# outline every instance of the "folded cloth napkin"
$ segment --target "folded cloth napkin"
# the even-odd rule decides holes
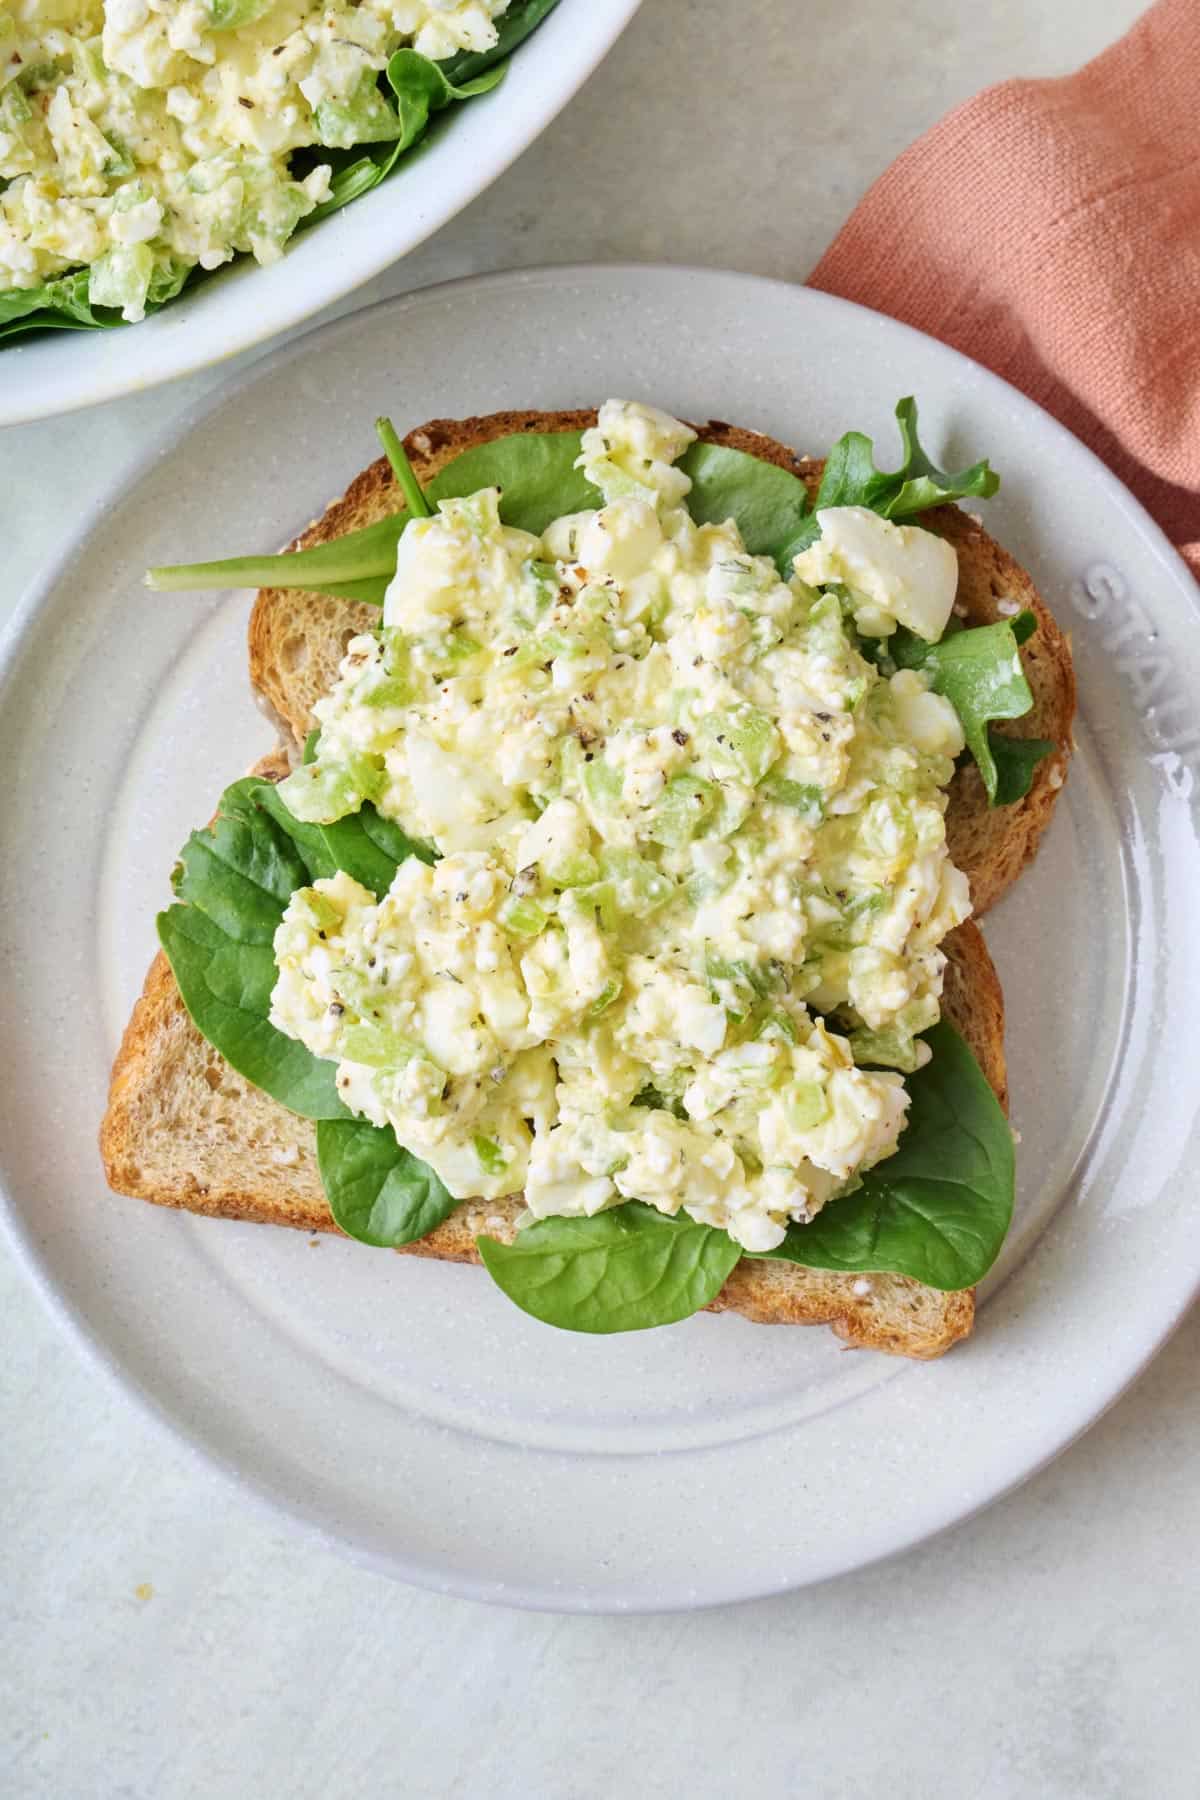
[[[1200,0],[1158,0],[1123,39],[1076,74],[1058,79],[1008,81],[958,107],[901,156],[869,191],[811,275],[810,284],[901,319],[969,354],[1030,395],[1095,450],[1136,494],[1200,575],[1200,133]]]

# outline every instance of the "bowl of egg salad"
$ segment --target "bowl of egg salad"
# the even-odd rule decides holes
[[[500,173],[574,94],[636,9],[636,0],[283,0],[8,0],[0,18],[0,424],[70,410],[196,369],[292,326],[379,272],[439,227]]]

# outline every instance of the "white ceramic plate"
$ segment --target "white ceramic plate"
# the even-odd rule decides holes
[[[293,241],[281,262],[263,269],[244,257],[214,280],[133,328],[101,332],[50,332],[0,351],[0,426],[57,414],[134,392],[213,364],[295,325],[360,286],[423,242],[491,184],[553,120],[597,66],[640,5],[640,0],[564,0],[519,49],[500,88],[436,119],[429,139],[378,188]]]
[[[991,375],[896,323],[800,288],[709,272],[610,268],[506,274],[421,293],[342,320],[268,360],[160,444],[28,601],[10,648],[0,716],[0,956],[2,963],[0,1162],[16,1243],[58,1313],[129,1388],[247,1487],[381,1568],[468,1596],[565,1610],[685,1607],[779,1591],[870,1562],[964,1517],[1031,1473],[1090,1423],[1144,1364],[1188,1303],[1200,1274],[1196,1097],[1200,634],[1192,579],[1132,498],[1071,436]],[[1082,698],[1079,757],[1039,861],[986,924],[1009,1000],[1009,1058],[1021,1147],[1019,1217],[969,1343],[933,1366],[841,1351],[832,1335],[702,1316],[669,1330],[603,1340],[553,1333],[519,1314],[478,1271],[390,1256],[355,1245],[159,1211],[106,1193],[94,1143],[110,1060],[146,967],[174,853],[225,784],[270,743],[246,691],[246,595],[154,597],[139,584],[145,564],[276,545],[310,519],[375,452],[371,421],[385,409],[405,428],[429,417],[643,396],[685,416],[735,419],[817,452],[849,425],[871,430],[890,459],[892,402],[915,391],[930,447],[962,462],[987,452],[1005,477],[987,523],[1032,569],[1075,642]]]

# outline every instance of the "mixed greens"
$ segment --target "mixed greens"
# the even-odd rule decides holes
[[[271,782],[247,777],[225,791],[213,825],[191,835],[174,875],[176,902],[159,919],[159,935],[194,1023],[235,1069],[286,1107],[316,1123],[318,1162],[334,1219],[352,1237],[379,1246],[407,1244],[431,1231],[457,1204],[434,1171],[398,1142],[395,1133],[349,1111],[333,1079],[337,1068],[271,1024],[275,934],[295,892],[341,871],[374,895],[384,894],[407,857],[433,863],[434,854],[366,801],[331,824],[298,818]],[[764,1255],[812,1268],[905,1274],[947,1291],[972,1286],[993,1263],[1009,1225],[1013,1187],[1012,1136],[997,1101],[963,1039],[944,1021],[925,1032],[925,1065],[880,1044],[880,1060],[906,1069],[910,1108],[898,1149]],[[713,1299],[744,1251],[725,1230],[628,1199],[590,1217],[547,1217],[526,1224],[509,1245],[481,1236],[479,1251],[494,1280],[522,1309],[551,1324],[592,1332],[640,1329],[684,1318]],[[313,550],[159,569],[147,578],[161,590],[236,584],[299,588],[380,604],[396,567],[397,545],[410,519],[428,514],[431,502],[497,487],[505,524],[541,534],[555,518],[603,505],[603,496],[581,475],[578,434],[521,434],[476,447],[450,463],[422,494],[393,431],[384,423],[381,434],[408,506],[384,521]],[[920,447],[915,404],[905,399],[897,409],[905,453],[900,470],[878,472],[869,439],[849,433],[831,453],[814,507],[799,476],[738,450],[694,443],[679,462],[693,484],[685,502],[696,523],[734,519],[750,552],[772,558],[782,573],[821,530],[815,514],[828,504],[864,506],[895,521],[959,496],[991,494],[998,483],[985,462],[952,475],[936,469]],[[1035,620],[1026,614],[985,628],[959,628],[931,646],[901,628],[879,648],[892,668],[921,668],[956,710],[993,805],[1020,798],[1046,745],[992,736],[990,721],[1020,717],[1033,705],[1018,653]],[[710,977],[732,1007],[742,975],[714,965]],[[746,1004],[769,1021],[769,1001],[747,976]],[[798,794],[777,797],[802,811],[809,802]],[[870,1063],[870,1043],[864,1040],[855,1058]],[[478,1142],[481,1167],[491,1146]]]

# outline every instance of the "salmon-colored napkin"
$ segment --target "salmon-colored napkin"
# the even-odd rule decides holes
[[[1200,0],[1158,0],[1123,40],[1071,77],[1007,82],[958,107],[898,159],[863,199],[810,278],[810,284],[902,319],[971,355],[1029,394],[1095,450],[1136,494],[1200,572]]]

